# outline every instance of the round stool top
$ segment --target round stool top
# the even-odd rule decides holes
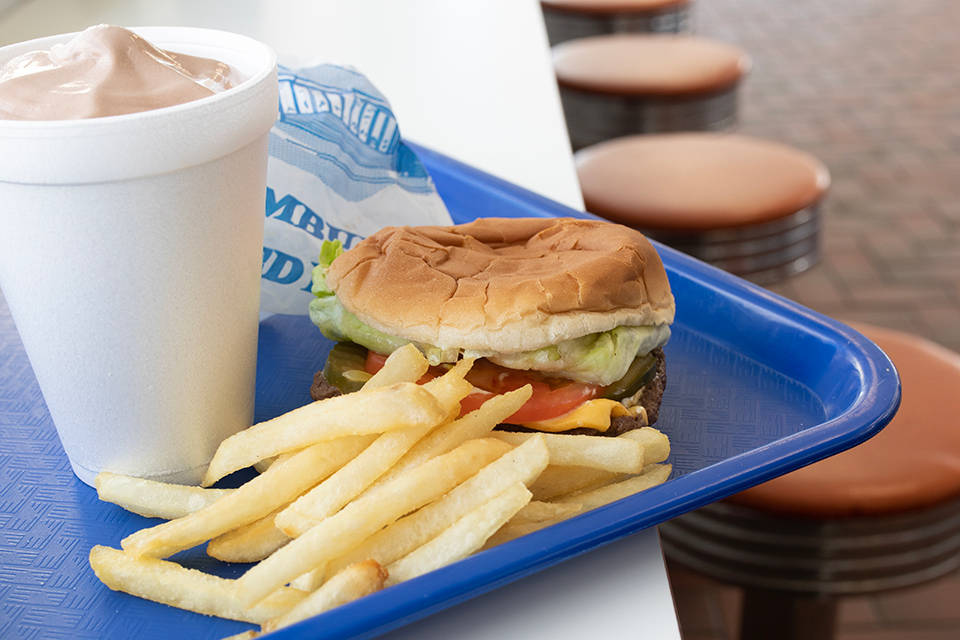
[[[901,376],[902,400],[898,413],[885,429],[868,441],[841,453],[728,498],[730,502],[774,513],[820,519],[884,515],[931,506],[960,494],[960,355],[933,343],[904,333],[853,323],[855,328],[872,340],[889,355]]]
[[[616,222],[641,229],[681,231],[700,231],[756,225],[791,215],[817,202],[829,187],[829,173],[822,163],[809,154],[782,144],[735,134],[696,132],[628,136],[599,143],[580,150],[574,155],[587,211]]]
[[[697,36],[669,34],[613,34],[574,39],[559,44],[552,48],[554,66],[558,83],[562,87],[604,95],[678,97],[722,91],[736,85],[750,68],[750,56],[742,49],[733,45]]]
[[[611,13],[642,13],[654,11],[661,11],[665,9],[689,5],[690,0],[541,0],[541,6],[546,9],[576,13],[606,14]]]

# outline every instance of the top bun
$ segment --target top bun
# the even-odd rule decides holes
[[[458,348],[513,353],[546,347],[559,342],[624,325],[638,326],[672,323],[676,307],[663,264],[650,242],[640,233],[628,227],[596,220],[541,218],[509,219],[486,218],[455,226],[388,227],[363,240],[332,262],[326,281],[347,310],[372,327],[390,335],[443,348]]]

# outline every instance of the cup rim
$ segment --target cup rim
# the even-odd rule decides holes
[[[194,27],[133,27],[133,31],[162,47],[189,54],[216,58],[234,66],[247,78],[236,87],[210,96],[176,105],[133,113],[83,119],[45,120],[0,120],[0,138],[4,146],[4,154],[0,155],[0,182],[39,185],[91,184],[140,178],[188,169],[235,152],[267,134],[276,121],[279,111],[276,53],[269,46],[250,37],[230,32]],[[61,34],[0,48],[0,60],[7,60],[16,55],[71,38],[76,34]],[[101,157],[102,161],[86,162],[91,157]]]

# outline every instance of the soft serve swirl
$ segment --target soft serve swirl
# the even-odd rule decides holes
[[[97,25],[87,29],[67,42],[53,46],[49,51],[35,51],[23,54],[7,62],[0,71],[0,118],[18,120],[59,120],[93,118],[134,113],[190,102],[227,90],[244,80],[228,65],[217,60],[161,50],[126,28],[109,25]]]

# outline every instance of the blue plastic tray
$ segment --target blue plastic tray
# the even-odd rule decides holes
[[[899,381],[891,362],[873,343],[847,327],[669,249],[659,246],[679,307],[673,336],[666,349],[669,381],[657,426],[672,440],[674,477],[661,486],[525,537],[274,634],[278,638],[369,638],[717,499],[838,452],[869,438],[890,420],[899,402]],[[98,501],[94,490],[80,483],[71,472],[5,304],[0,302],[0,638],[218,638],[247,629],[250,625],[201,616],[110,591],[99,583],[86,563],[88,551],[95,544],[118,546],[122,537],[152,522]],[[265,420],[309,401],[309,384],[330,346],[305,317],[274,316],[261,323],[256,406],[257,420]],[[417,150],[457,222],[481,216],[585,216],[422,148]],[[198,548],[175,556],[182,563],[226,576],[237,576],[245,568],[209,561]]]

